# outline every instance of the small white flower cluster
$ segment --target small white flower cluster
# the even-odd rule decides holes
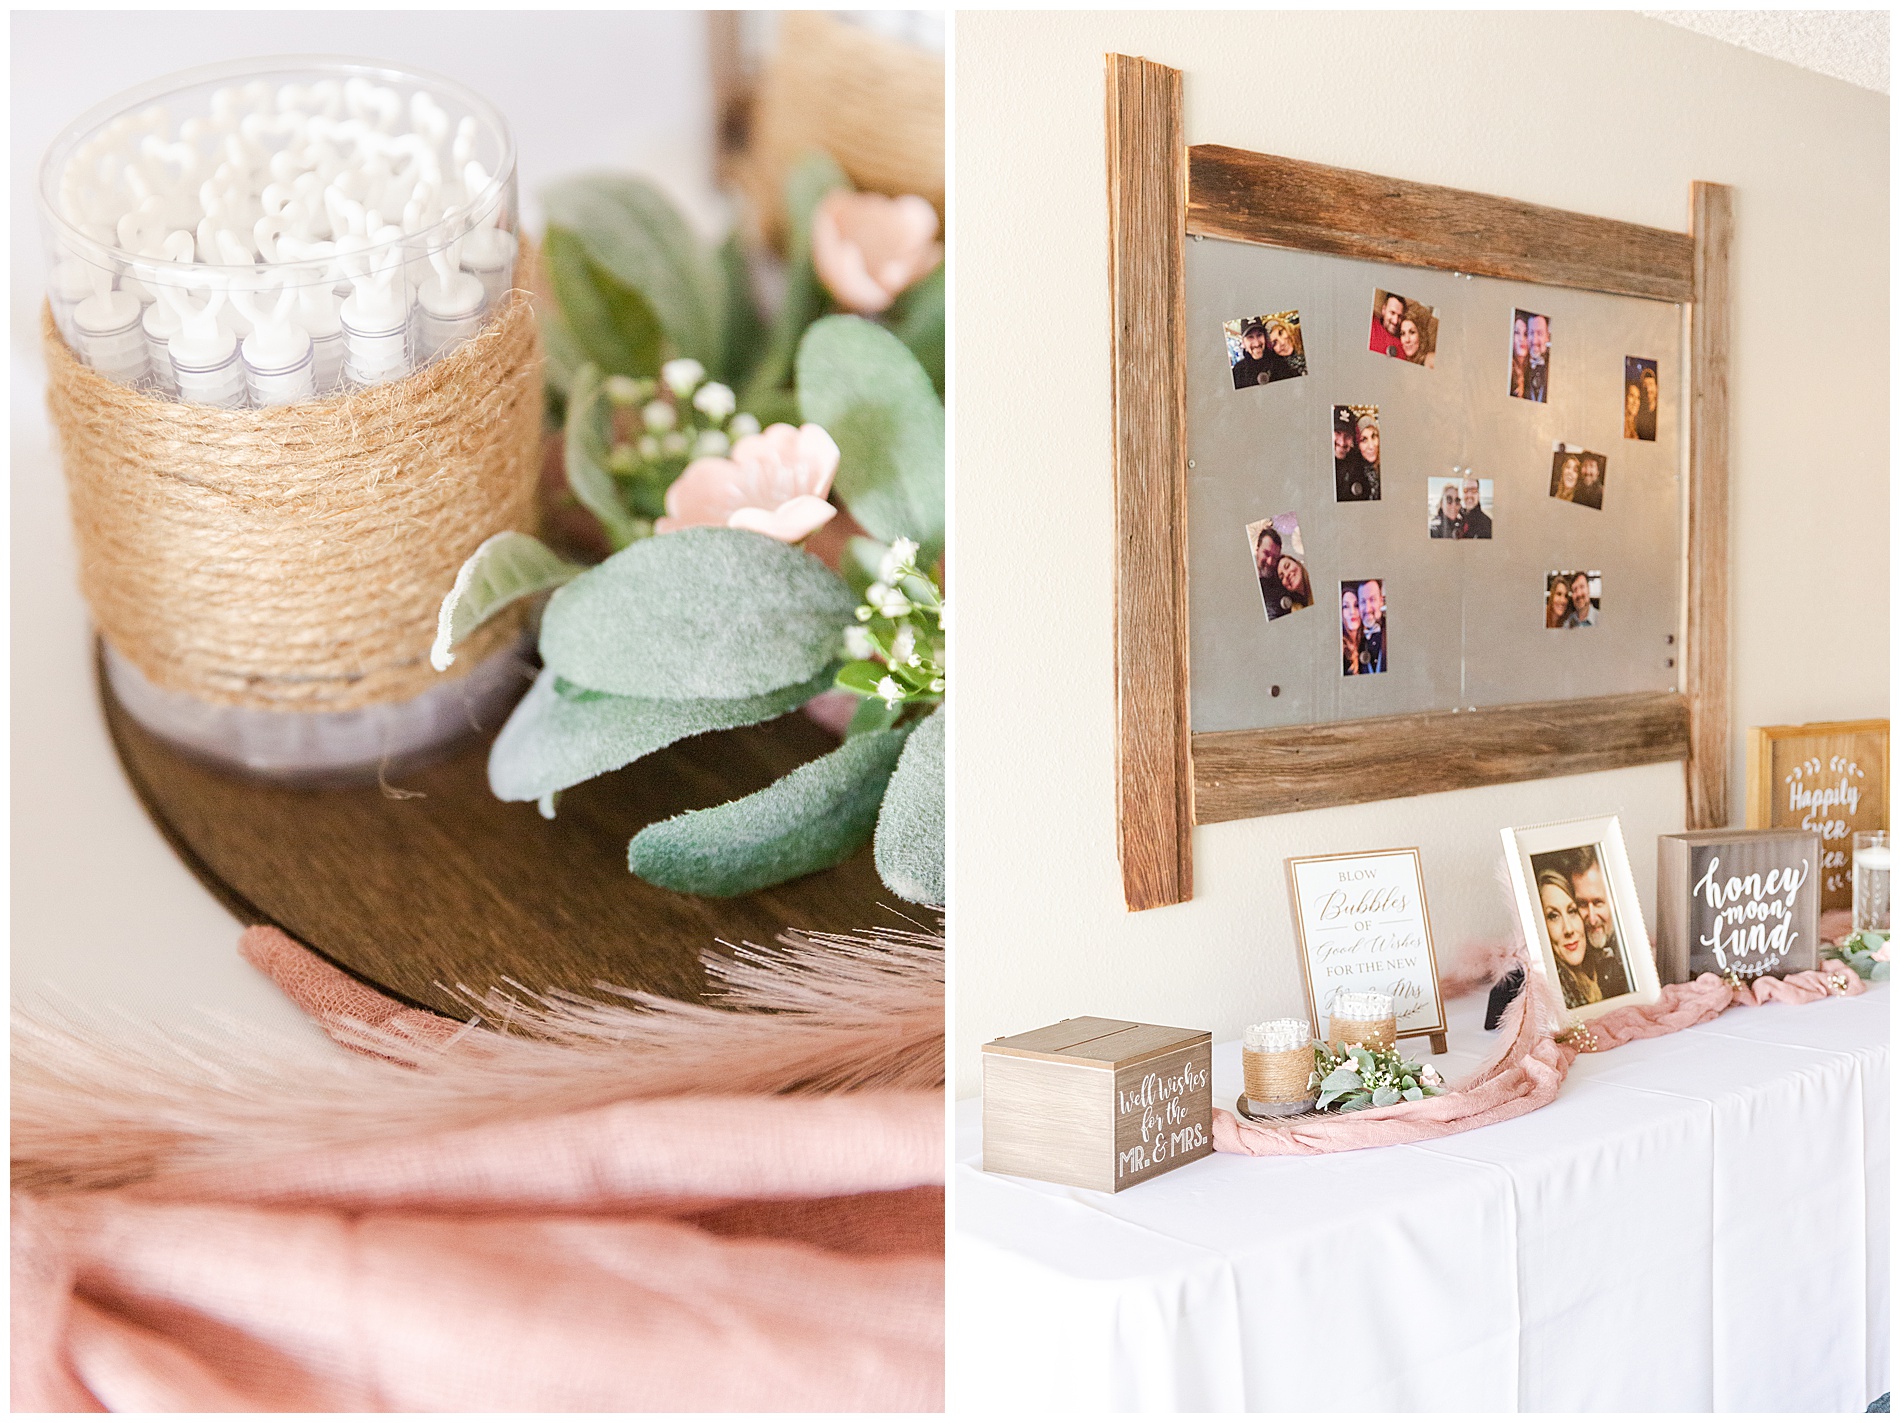
[[[687,357],[665,362],[657,381],[618,375],[607,377],[603,391],[614,406],[639,408],[641,434],[629,441],[617,444],[611,453],[610,469],[622,477],[637,477],[656,465],[681,465],[692,458],[726,456],[735,440],[760,432],[759,421],[748,413],[736,414],[736,395],[727,385],[706,380],[703,364]],[[669,479],[678,469],[663,470]]]
[[[900,536],[879,559],[876,579],[866,588],[865,603],[856,608],[857,625],[844,629],[845,650],[855,663],[840,676],[846,686],[882,699],[890,711],[908,702],[934,700],[942,696],[946,686],[941,639],[946,609],[934,580],[915,564],[920,545]],[[869,681],[872,670],[881,664],[883,670],[873,683]],[[934,619],[937,634],[932,636],[924,619]]]
[[[1336,1051],[1324,1042],[1314,1042],[1315,1069],[1321,1080],[1319,1110],[1333,1109],[1344,1112],[1399,1105],[1442,1094],[1446,1085],[1441,1075],[1428,1064],[1423,1066],[1404,1060],[1395,1048],[1369,1048],[1355,1044]]]

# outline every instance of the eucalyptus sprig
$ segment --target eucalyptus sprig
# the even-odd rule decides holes
[[[1445,1091],[1444,1079],[1433,1067],[1408,1061],[1393,1048],[1374,1048],[1352,1045],[1337,1053],[1325,1042],[1314,1042],[1315,1069],[1320,1078],[1320,1095],[1316,1110],[1348,1112],[1395,1105],[1403,1101],[1419,1101]]]
[[[1825,946],[1822,951],[1824,957],[1838,960],[1847,964],[1863,981],[1875,982],[1889,979],[1891,967],[1887,954],[1888,934],[1872,930],[1861,930],[1855,932],[1840,944]]]

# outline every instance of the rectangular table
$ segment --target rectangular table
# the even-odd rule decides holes
[[[981,1099],[958,1103],[952,1272],[952,1407],[1040,1410],[1860,1410],[1889,1388],[1889,985],[1860,996],[1795,1007],[1736,1008],[1697,1028],[1579,1058],[1555,1103],[1521,1118],[1431,1142],[1300,1159],[1216,1155],[1114,1196],[981,1172]],[[1470,1071],[1496,1048],[1478,995],[1450,1003],[1450,1052],[1431,1059],[1449,1077]],[[1239,1045],[1215,1047],[1215,1105],[1231,1107],[1240,1090]]]

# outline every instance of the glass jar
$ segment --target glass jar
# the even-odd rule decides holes
[[[442,77],[365,61],[322,57],[238,61],[153,80],[77,118],[46,151],[37,179],[50,309],[61,339],[93,372],[156,398],[244,410],[323,400],[401,377],[455,349],[495,315],[515,281],[518,212],[515,145],[503,117],[481,97]],[[400,701],[338,711],[264,709],[215,703],[157,685],[107,642],[104,675],[121,704],[141,725],[198,756],[262,777],[302,783],[370,779],[394,763],[414,764],[476,725],[492,726],[522,688],[516,644],[461,676]]]
[[[223,64],[160,79],[112,99],[73,122],[48,150],[39,170],[38,195],[51,305],[59,332],[82,361],[110,379],[164,398],[240,407],[281,404],[399,379],[473,335],[514,284],[518,215],[514,143],[502,118],[486,101],[447,79],[363,61],[285,58]],[[309,357],[310,379],[294,374]]]

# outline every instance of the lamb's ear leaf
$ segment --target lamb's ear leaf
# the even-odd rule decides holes
[[[662,329],[673,354],[698,359],[715,379],[724,376],[725,278],[715,253],[697,236],[668,197],[652,183],[625,174],[595,173],[564,179],[549,186],[541,195],[550,231],[569,233],[578,243],[592,269],[596,287],[610,281],[618,291],[636,296]],[[647,368],[623,372],[632,375],[654,375],[658,368],[656,361]],[[565,292],[560,295],[565,316],[576,321]]]
[[[795,709],[830,685],[829,666],[818,678],[760,696],[734,699],[662,700],[622,697],[564,686],[557,674],[544,668],[526,697],[518,704],[491,749],[488,765],[489,784],[497,799],[530,802],[619,768],[686,737],[765,721]]]
[[[431,652],[431,664],[440,672],[454,662],[454,649],[489,618],[520,598],[562,585],[584,571],[583,566],[568,562],[531,535],[508,531],[485,540],[464,563],[450,592],[445,596],[439,612],[437,636]]]
[[[886,787],[907,738],[907,728],[851,736],[834,751],[796,769],[765,789],[724,805],[689,812],[644,828],[629,844],[629,869],[650,883],[681,892],[719,898],[744,894],[837,865],[860,848],[873,831]]]
[[[941,706],[915,728],[892,774],[878,819],[874,841],[876,866],[886,887],[906,901],[933,906],[945,905],[945,717]]]
[[[570,386],[564,432],[564,464],[568,485],[582,505],[600,521],[610,543],[617,549],[627,547],[646,527],[633,519],[607,466],[610,413],[604,393],[604,381],[600,369],[591,363],[578,369]]]
[[[589,360],[611,373],[639,376],[652,376],[659,368],[664,338],[661,324],[642,294],[591,260],[581,236],[550,225],[543,245],[543,258],[559,309],[561,333],[551,344],[558,361]]]
[[[764,355],[745,386],[739,405],[768,423],[766,412],[770,397],[784,388],[792,374],[800,339],[809,325],[823,313],[830,301],[811,261],[811,221],[818,204],[831,190],[851,188],[851,181],[838,164],[822,151],[810,150],[787,170],[784,185],[784,213],[787,239],[786,286]],[[795,399],[787,421],[798,422]]]
[[[945,391],[945,361],[946,309],[945,266],[940,263],[932,272],[921,278],[899,296],[887,316],[887,323],[923,367],[940,399]]]
[[[862,527],[885,542],[906,536],[921,545],[920,566],[927,566],[941,546],[944,532],[944,407],[922,366],[898,337],[874,322],[841,314],[820,319],[805,332],[797,357],[797,384],[803,419],[820,424],[839,446],[841,458],[833,486]]]
[[[638,541],[561,588],[551,599],[542,623],[540,649],[545,664],[571,683],[624,696],[669,699],[726,699],[755,696],[812,680],[831,665],[856,603],[850,589],[815,556],[762,534],[724,527],[695,527]]]
[[[757,363],[766,339],[764,324],[752,295],[745,251],[736,229],[718,249],[717,257],[725,290],[725,328],[722,332],[724,383],[735,390],[742,389]]]

